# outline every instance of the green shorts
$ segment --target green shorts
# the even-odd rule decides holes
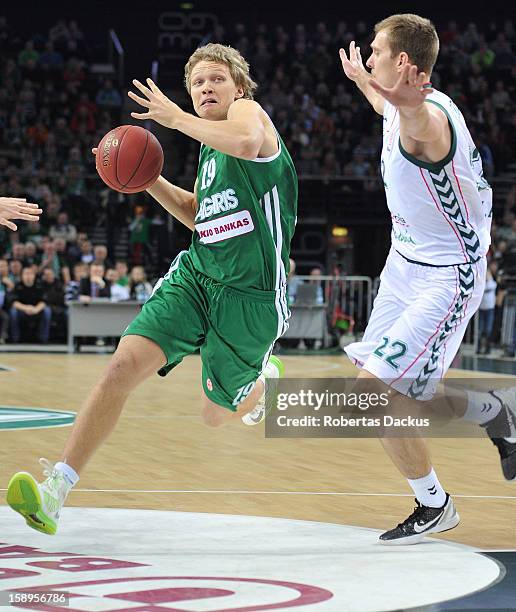
[[[205,276],[194,269],[186,252],[181,252],[173,262],[168,273],[158,281],[152,295],[144,305],[141,311],[127,328],[123,335],[139,335],[149,338],[159,345],[167,357],[167,365],[158,372],[163,377],[186,356],[200,350],[202,365],[202,384],[207,397],[215,403],[234,411],[250,392],[268,360],[275,341],[286,329],[285,321],[288,316],[285,299],[277,291],[241,290],[224,285]]]

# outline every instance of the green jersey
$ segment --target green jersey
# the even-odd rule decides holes
[[[298,188],[296,172],[291,157],[278,135],[279,151],[271,157],[246,160],[230,156],[205,145],[201,145],[197,182],[197,194],[198,206],[192,243],[189,250],[189,255],[196,270],[220,283],[242,289],[277,290],[284,287],[289,269],[290,244],[296,223]]]

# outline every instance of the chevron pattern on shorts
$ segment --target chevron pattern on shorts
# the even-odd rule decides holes
[[[443,210],[455,227],[463,240],[466,252],[471,261],[475,261],[481,256],[480,247],[480,242],[476,233],[467,223],[461,210],[459,202],[445,168],[438,173],[428,172],[432,181]]]
[[[430,350],[430,356],[416,378],[412,383],[408,391],[408,395],[415,399],[419,398],[424,392],[430,380],[438,369],[439,360],[441,356],[443,347],[449,336],[453,333],[460,323],[464,315],[467,304],[473,294],[475,283],[474,271],[472,265],[465,264],[457,267],[458,273],[459,289],[459,293],[448,318],[445,321],[440,333],[436,337]]]

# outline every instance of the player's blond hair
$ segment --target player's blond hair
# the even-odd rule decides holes
[[[243,97],[249,99],[253,99],[254,92],[257,88],[257,84],[252,80],[249,74],[249,64],[240,53],[238,50],[228,46],[216,43],[209,43],[206,45],[198,48],[190,57],[185,67],[184,83],[189,95],[191,91],[191,85],[190,80],[192,71],[196,64],[202,61],[209,61],[223,63],[228,66],[231,76],[238,87],[242,87],[244,91]]]
[[[395,14],[377,23],[374,29],[375,35],[384,30],[388,37],[392,58],[403,52],[407,53],[411,63],[417,65],[418,70],[430,74],[436,62],[439,50],[439,39],[434,25],[429,19],[413,14]]]

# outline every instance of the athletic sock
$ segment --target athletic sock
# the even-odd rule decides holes
[[[500,413],[502,406],[502,402],[492,394],[487,392],[483,392],[467,391],[468,403],[463,419],[482,425],[483,425],[494,419]]]
[[[428,475],[424,477],[416,479],[407,479],[409,484],[413,490],[416,498],[423,506],[438,508],[444,506],[446,498],[446,494],[439,481],[433,468]]]
[[[59,462],[53,467],[62,473],[66,481],[70,486],[70,488],[74,486],[79,480],[79,476],[71,466],[63,462]]]

